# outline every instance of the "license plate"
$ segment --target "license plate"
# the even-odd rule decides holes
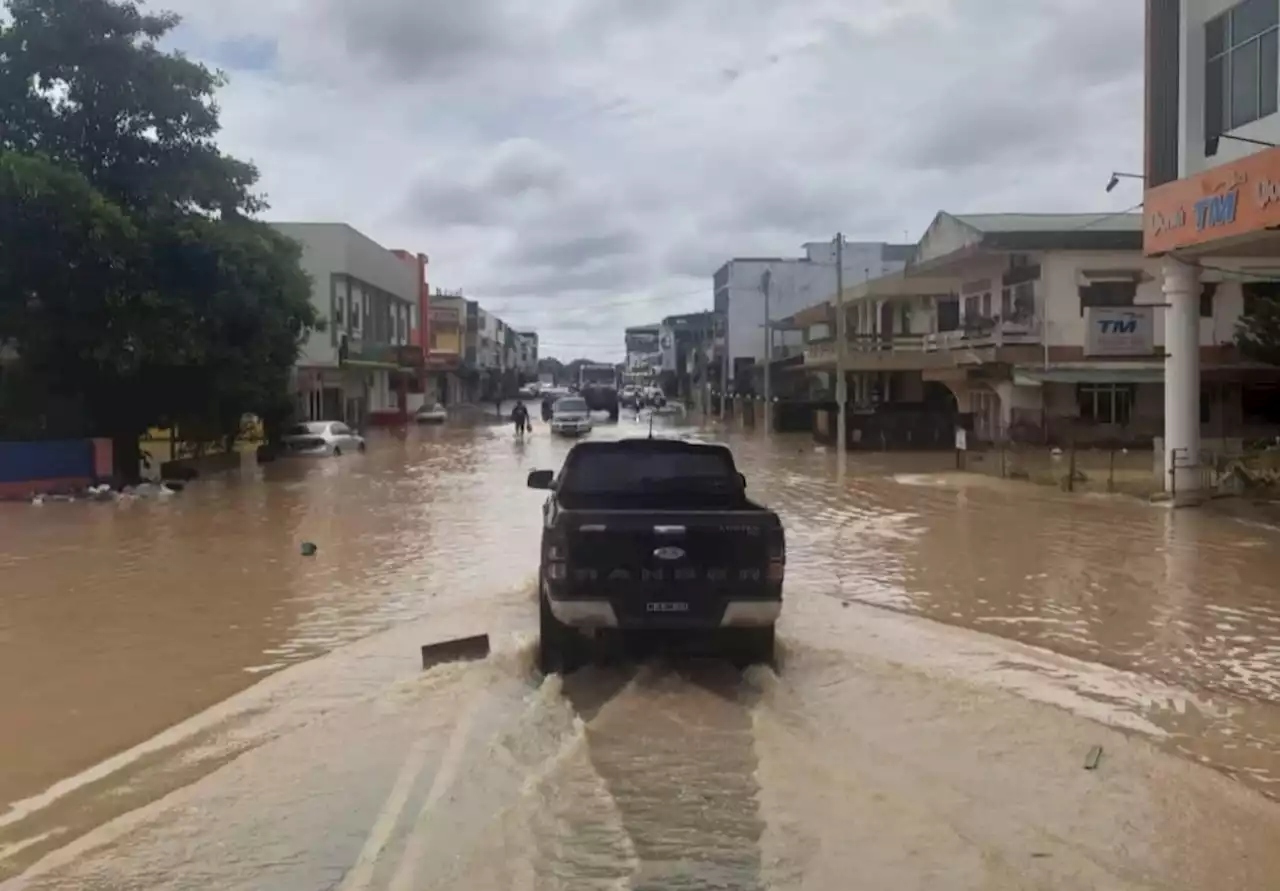
[[[689,611],[689,604],[685,602],[651,602],[646,605],[647,612],[654,613],[681,613]]]

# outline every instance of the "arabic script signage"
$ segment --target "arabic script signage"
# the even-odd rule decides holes
[[[1280,226],[1280,149],[1268,149],[1192,177],[1168,183],[1146,191],[1144,201],[1144,252],[1148,255],[1162,254]]]

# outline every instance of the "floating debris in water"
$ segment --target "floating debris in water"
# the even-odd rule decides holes
[[[1098,767],[1102,753],[1102,747],[1095,745],[1088,752],[1085,759],[1084,766],[1085,770],[1094,770]]]
[[[316,544],[311,542],[303,542],[301,546],[301,555],[308,557],[316,555],[318,549]]]

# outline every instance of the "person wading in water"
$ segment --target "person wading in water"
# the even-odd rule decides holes
[[[518,400],[512,411],[511,418],[514,423],[517,436],[523,436],[526,431],[531,432],[531,424],[528,410],[522,401]]]

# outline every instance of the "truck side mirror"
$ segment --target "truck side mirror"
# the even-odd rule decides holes
[[[746,477],[743,473],[739,472],[737,476],[741,486],[745,489],[747,485]]]
[[[527,487],[533,489],[544,490],[548,490],[552,488],[554,477],[554,472],[550,470],[534,470],[529,473],[527,477]]]

